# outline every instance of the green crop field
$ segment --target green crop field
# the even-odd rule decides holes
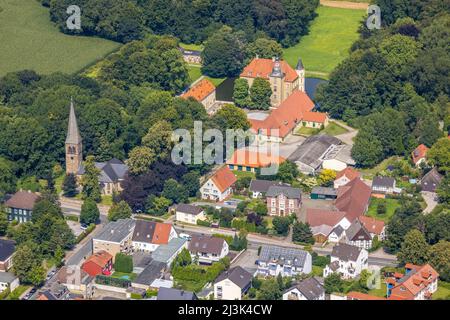
[[[27,69],[33,69],[39,73],[46,74],[58,71],[68,73],[76,73],[85,67],[94,63],[119,47],[119,43],[98,38],[66,35],[60,32],[56,26],[50,21],[48,9],[40,5],[39,1],[31,0],[0,0],[0,76],[4,75],[9,72]]]
[[[284,50],[284,58],[291,66],[295,67],[300,56],[305,66],[307,76],[322,78],[327,79],[331,71],[343,60],[348,56],[348,51],[352,44],[357,40],[359,36],[357,32],[360,22],[365,14],[365,10],[344,9],[320,6],[317,11],[318,16],[311,25],[309,34],[304,36],[297,45]]]

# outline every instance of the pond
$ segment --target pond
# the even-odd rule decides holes
[[[232,99],[234,88],[234,83],[237,78],[228,78],[218,86],[216,90],[216,99],[220,101],[232,101]],[[306,91],[309,97],[314,100],[317,87],[320,84],[328,81],[322,79],[316,78],[306,78],[305,81]]]

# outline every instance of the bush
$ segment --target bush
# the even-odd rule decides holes
[[[79,220],[79,216],[75,215],[65,215],[65,218],[66,220],[78,222]]]
[[[131,293],[131,299],[135,299],[138,300],[143,298],[144,297],[140,294],[136,293]]]
[[[95,281],[98,284],[106,285],[111,286],[122,288],[127,288],[131,286],[131,281],[129,280],[119,278],[115,278],[101,275],[97,275]]]
[[[146,297],[148,298],[153,297],[158,295],[158,290],[156,290],[148,289],[146,292]]]
[[[80,242],[90,234],[96,227],[96,225],[94,224],[90,224],[87,229],[79,235],[76,239],[76,243],[78,243]]]
[[[209,221],[201,220],[197,220],[197,225],[207,227],[211,227],[211,223]]]
[[[133,270],[133,264],[132,257],[122,253],[117,253],[115,257],[115,262],[114,267],[115,271],[120,272],[127,273],[131,273]]]

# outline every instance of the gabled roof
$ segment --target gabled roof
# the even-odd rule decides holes
[[[103,250],[102,250],[90,256],[84,263],[84,264],[89,263],[93,263],[97,265],[102,268],[104,268],[112,259],[113,258],[112,255],[107,252]]]
[[[425,158],[426,155],[429,149],[429,148],[424,145],[425,144],[420,144],[411,154],[413,163],[416,164],[422,159]]]
[[[314,107],[314,102],[309,98],[307,94],[296,89],[288,98],[281,103],[279,107],[272,111],[270,115],[263,120],[255,120],[249,119],[249,121],[252,125],[252,129],[257,133],[262,129],[261,133],[268,136],[282,137],[283,138],[296,127],[299,122],[303,119],[305,113],[310,112]],[[278,134],[275,130],[279,130]]]
[[[270,186],[266,194],[266,197],[277,197],[281,194],[285,196],[289,199],[301,199],[301,189],[288,186],[272,185],[274,186]]]
[[[433,168],[433,169],[423,176],[420,183],[423,191],[434,192],[441,182],[443,178],[443,176],[438,172],[436,168]]]
[[[338,237],[342,235],[342,234],[345,230],[340,226],[342,225],[337,225],[330,233],[330,234],[333,233],[337,235]]]
[[[351,223],[358,217],[362,215],[366,211],[371,195],[371,188],[365,184],[362,180],[358,179],[354,179],[346,185],[338,188],[338,194],[335,203],[336,208],[341,211],[345,211],[347,214],[346,216]]]
[[[150,286],[150,285],[154,280],[159,279],[161,278],[163,273],[166,268],[167,264],[165,262],[161,262],[153,260],[152,260],[137,277],[136,279],[131,282],[135,283]]]
[[[197,215],[203,212],[204,210],[202,207],[188,204],[178,204],[177,208],[176,206],[176,211],[179,212],[185,213],[186,214]]]
[[[8,240],[0,239],[0,262],[6,261],[9,258],[14,254],[15,250],[15,242],[10,240]]]
[[[114,158],[106,162],[95,162],[96,168],[100,170],[99,181],[101,183],[114,183],[124,179],[125,176],[128,171],[128,166],[121,161]],[[83,175],[85,172],[84,166],[82,164],[78,171],[78,175]]]
[[[297,290],[301,292],[303,296],[305,296],[307,300],[315,300],[319,298],[325,293],[325,289],[324,288],[319,282],[316,278],[312,277],[307,279],[306,279],[298,283],[289,289],[284,292],[288,292],[296,288]]]
[[[154,244],[168,244],[171,230],[172,230],[172,225],[170,224],[151,221],[143,220],[136,220],[135,226],[132,238],[132,241],[149,243]]]
[[[233,173],[227,166],[223,166],[222,168],[215,172],[213,176],[211,178],[212,182],[216,185],[220,192],[223,192],[232,186],[237,180],[236,176]]]
[[[346,216],[346,212],[327,210],[307,208],[306,211],[306,221],[311,227],[315,227],[323,225],[327,225],[332,228],[338,224]]]
[[[372,188],[376,187],[380,187],[393,188],[395,184],[395,179],[390,177],[378,176],[377,176],[373,178],[372,184]]]
[[[263,245],[261,249],[258,261],[262,261],[267,263],[272,262],[282,265],[286,263],[298,267],[304,267],[307,258],[309,254],[307,251],[302,250],[298,249],[275,246],[267,245]]]
[[[422,290],[430,283],[438,278],[439,274],[428,264],[421,266],[407,264],[406,268],[410,269],[409,273],[399,280],[391,291],[391,295],[389,297],[390,300],[411,300]]]
[[[333,247],[331,255],[332,257],[336,257],[340,260],[345,261],[357,261],[358,258],[362,250],[361,248],[344,243],[340,243]]]
[[[202,101],[217,89],[215,87],[208,79],[204,78],[195,84],[185,93],[181,96],[181,97],[186,99],[190,97],[191,97],[200,102]]]
[[[325,224],[321,224],[323,225],[315,226],[310,228],[312,233],[314,236],[318,235],[322,235],[326,237],[328,237],[333,230],[334,230],[333,227]]]
[[[303,113],[302,121],[312,122],[324,124],[326,120],[328,117],[329,116],[325,113],[319,112],[313,112],[309,111]]]
[[[155,261],[168,263],[181,248],[184,247],[187,240],[186,239],[178,238],[172,238],[168,243],[167,245],[158,246],[158,248],[152,253],[152,257]]]
[[[207,253],[220,255],[222,251],[225,241],[224,239],[212,236],[202,235],[192,235],[191,241],[190,241],[188,246],[188,250],[194,254],[199,252],[202,253]]]
[[[121,219],[114,222],[110,222],[104,226],[100,233],[92,238],[95,240],[104,241],[119,243],[123,241],[123,240],[133,232],[135,224],[135,220],[129,218],[127,219]]]
[[[214,282],[215,283],[221,282],[222,281],[226,279],[228,279],[242,289],[246,288],[250,285],[252,281],[253,275],[238,265],[237,267],[235,267],[225,271],[218,276]]]
[[[277,185],[290,186],[287,184],[285,184],[279,181],[264,180],[252,179],[250,183],[249,190],[253,192],[259,192],[266,193],[268,190],[270,186]]]
[[[195,293],[189,291],[179,290],[174,288],[170,288],[160,287],[158,291],[157,300],[198,300],[198,299]]]
[[[5,202],[5,206],[7,207],[21,209],[32,210],[36,201],[39,199],[39,195],[30,191],[18,191],[10,198]]]
[[[347,167],[341,171],[337,173],[336,178],[336,180],[339,179],[344,176],[351,181],[352,180],[360,177],[360,173],[351,167]]]
[[[269,76],[272,72],[274,68],[276,61],[271,59],[255,58],[246,66],[240,76],[240,77],[255,78],[262,78],[268,80]],[[280,63],[281,71],[285,76],[285,81],[290,82],[295,81],[298,77],[297,73],[286,61],[282,60],[278,62]]]
[[[14,281],[14,280],[18,278],[12,273],[8,272],[0,272],[0,283],[5,283],[9,284]]]
[[[384,221],[375,219],[376,218],[369,217],[363,215],[358,218],[368,232],[378,235],[380,235],[384,229],[385,225]]]
[[[357,219],[353,221],[353,222],[350,226],[346,231],[346,236],[349,241],[359,241],[357,240],[364,241],[362,240],[370,241],[371,239],[370,233],[366,230],[362,223]]]
[[[268,167],[272,164],[276,164],[278,165],[284,162],[285,158],[261,152],[250,151],[246,148],[236,149],[231,158],[226,161],[227,166],[228,165],[243,166],[248,167],[259,168]]]

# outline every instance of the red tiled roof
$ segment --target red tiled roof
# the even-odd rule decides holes
[[[421,291],[425,289],[427,285],[438,278],[439,274],[428,264],[422,266],[418,266],[411,264],[407,264],[405,267],[408,269],[412,269],[411,273],[402,278],[402,282],[397,284],[391,291],[391,295],[388,299],[395,300],[411,300]]]
[[[200,102],[202,101],[212,93],[213,93],[216,88],[215,87],[208,79],[203,79],[197,83],[180,97],[188,99],[186,98],[192,97],[196,100]]]
[[[153,234],[152,243],[155,244],[167,244],[169,241],[170,233],[172,228],[172,224],[162,223],[156,223],[155,228],[155,230]]]
[[[92,262],[103,268],[104,266],[108,264],[109,261],[113,259],[112,255],[105,251],[100,251],[96,253],[95,253],[88,258],[85,263],[88,262]]]
[[[265,130],[262,133],[268,136],[275,136],[283,138],[292,131],[303,118],[304,114],[311,111],[314,107],[314,102],[309,98],[307,94],[296,89],[288,98],[281,103],[279,107],[272,111],[272,112],[265,120],[249,120],[252,126],[252,129],[257,132],[261,129]],[[279,130],[279,132],[275,132],[275,130]]]
[[[358,217],[364,214],[368,206],[371,194],[371,188],[365,184],[362,180],[358,179],[354,179],[346,185],[338,188],[337,197],[335,204],[338,210],[347,212],[346,216],[351,223]]]
[[[275,62],[271,59],[255,58],[246,66],[240,76],[250,78],[258,78],[269,79],[269,76],[272,72]],[[282,60],[280,62],[281,67],[281,71],[285,74],[285,81],[290,82],[294,82],[298,77],[297,73],[286,61]]]
[[[360,173],[354,169],[350,167],[346,167],[346,168],[336,174],[336,179],[338,179],[344,176],[348,178],[350,181],[356,178],[358,178],[360,177]]]
[[[367,294],[359,292],[351,291],[353,292],[349,292],[347,295],[348,300],[386,300],[385,298],[374,296]]]
[[[375,219],[375,218],[370,217],[362,215],[358,219],[367,230],[370,234],[371,233],[379,235],[381,234],[385,226],[385,225],[384,221]]]
[[[312,227],[323,225],[327,225],[333,227],[337,224],[346,216],[346,212],[317,209],[313,209],[309,208],[306,211],[306,222]]]
[[[224,166],[215,173],[211,178],[214,183],[220,191],[221,192],[223,192],[234,184],[237,180],[237,178],[227,166]]]
[[[429,148],[427,147],[423,144],[420,144],[411,154],[413,163],[416,164],[423,158],[425,158],[426,155]]]
[[[321,124],[325,123],[326,120],[328,116],[326,113],[318,112],[312,112],[308,111],[303,113],[302,121],[312,122],[321,123]]]
[[[268,167],[272,164],[280,164],[285,161],[285,158],[278,156],[273,155],[260,152],[251,151],[247,149],[237,149],[233,154],[231,158],[227,160],[226,164],[235,165],[256,168]]]

